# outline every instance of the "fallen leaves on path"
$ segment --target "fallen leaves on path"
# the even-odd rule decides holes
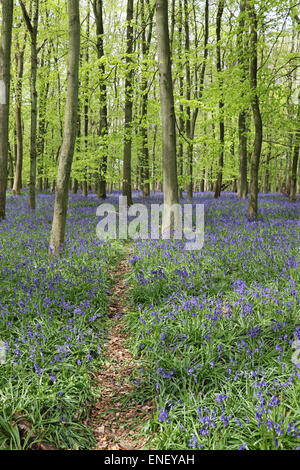
[[[140,432],[144,422],[148,420],[152,413],[152,402],[148,400],[147,404],[138,404],[129,396],[137,389],[132,380],[132,373],[140,367],[139,362],[133,358],[126,346],[127,337],[124,316],[126,309],[127,286],[124,277],[130,268],[125,259],[112,273],[115,283],[109,307],[111,322],[111,330],[109,339],[106,345],[107,351],[107,359],[102,370],[98,371],[95,378],[99,383],[102,396],[92,411],[91,416],[97,441],[96,450],[136,450],[144,448],[149,438],[141,438]]]

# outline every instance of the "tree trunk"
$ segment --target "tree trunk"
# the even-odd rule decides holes
[[[67,76],[68,78],[63,141],[60,154],[56,187],[54,211],[50,241],[49,252],[54,256],[59,255],[63,247],[65,234],[65,229],[68,201],[70,176],[77,132],[78,91],[79,60],[80,56],[80,28],[79,5],[79,0],[68,0],[69,32],[68,71]]]
[[[249,217],[253,219],[257,219],[258,213],[258,174],[260,161],[262,142],[263,131],[262,126],[262,120],[260,111],[259,100],[257,92],[257,18],[255,8],[252,4],[247,4],[251,28],[250,37],[250,85],[252,92],[252,100],[251,104],[252,108],[254,122],[255,134],[252,158],[251,163],[250,195],[248,210]]]
[[[221,29],[222,17],[224,9],[224,0],[219,0],[217,15],[216,28],[217,50],[217,68],[219,87],[220,96],[219,103],[219,139],[220,143],[219,156],[219,169],[215,186],[215,192],[214,197],[219,198],[221,194],[223,172],[224,160],[224,119],[223,110],[224,106],[223,95],[223,79],[221,76],[222,71],[221,48]]]
[[[174,99],[172,77],[170,47],[168,21],[168,2],[165,0],[156,0],[157,36],[158,34],[158,60],[160,84],[161,113],[162,117],[162,148],[163,156],[162,160],[163,172],[163,184],[165,209],[163,214],[162,231],[164,233],[169,230],[171,234],[174,229],[174,211],[170,210],[174,204],[178,204],[178,186],[177,175],[176,152],[176,141],[175,118]]]
[[[99,66],[100,78],[100,108],[99,131],[99,136],[101,140],[101,153],[99,177],[97,193],[98,198],[106,199],[107,157],[107,138],[108,128],[107,113],[108,115],[107,106],[107,89],[105,79],[105,69],[104,62],[101,62]],[[97,37],[97,56],[100,61],[104,56],[104,43],[103,38],[104,34],[103,17],[103,4],[102,0],[93,0],[93,7],[96,21]]]
[[[271,150],[271,144],[267,153],[266,164],[265,174],[264,183],[264,193],[269,193],[270,179],[270,168]]]
[[[158,127],[159,126],[155,125],[154,132],[152,150],[152,191],[155,192],[156,186],[156,180],[155,182],[156,174],[156,143],[157,139]]]
[[[17,69],[16,90],[15,120],[16,132],[16,164],[14,180],[13,187],[13,193],[16,195],[20,195],[22,184],[23,151],[23,140],[22,117],[22,84],[24,65],[24,53],[26,41],[26,33],[25,32],[23,46],[21,49],[17,38],[16,43],[16,47],[17,51],[15,56]]]
[[[84,140],[85,152],[87,156],[88,150],[88,144],[89,122],[89,97],[87,93],[86,93],[84,101]],[[88,175],[87,167],[85,166],[83,174],[82,192],[84,197],[88,197],[88,185],[87,181]],[[90,7],[88,6],[87,29],[86,33],[88,40],[90,37]],[[86,47],[86,58],[85,56],[86,63],[89,63],[89,42],[87,42]],[[90,79],[89,72],[87,72],[85,85],[87,91],[89,88],[89,81]]]
[[[238,122],[239,136],[239,189],[238,194],[240,198],[246,198],[248,193],[247,172],[247,161],[248,157],[247,152],[247,111],[243,108],[239,114]],[[246,56],[245,41],[245,0],[240,0],[239,30],[237,37],[238,58],[238,62],[241,69],[241,80],[242,84],[246,81],[249,65],[249,60]]]
[[[133,42],[133,12],[134,0],[127,0],[127,32],[126,41],[127,45],[126,50],[126,66],[125,89],[125,120],[124,129],[125,133],[124,140],[124,148],[123,155],[124,153],[123,170],[123,196],[127,196],[127,204],[132,206],[132,195],[131,172],[132,137],[132,128],[133,106],[133,83],[134,69],[132,64]]]
[[[37,145],[37,90],[36,86],[37,74],[37,58],[38,52],[37,41],[39,14],[39,0],[33,0],[33,17],[31,21],[23,1],[20,0],[23,16],[31,38],[31,64],[30,87],[31,109],[31,120],[30,143],[30,168],[29,191],[29,205],[30,209],[35,210],[36,200],[35,201],[36,181],[36,167]]]
[[[8,152],[9,124],[9,108],[10,86],[10,75],[11,53],[12,24],[13,16],[13,0],[7,0],[7,2],[2,4],[1,30],[0,47],[0,220],[5,218],[6,199],[7,179]]]
[[[73,182],[73,194],[77,194],[78,192],[78,186],[79,188],[78,180],[75,178]]]
[[[300,134],[299,121],[300,123],[300,93],[298,96],[297,122],[297,126],[295,138],[295,142],[294,146],[292,164],[290,182],[289,201],[292,202],[296,201],[297,179],[297,171],[299,154]]]
[[[9,144],[8,155],[8,160],[7,185],[9,185],[10,189],[12,189],[13,185],[14,166],[14,161],[11,149]]]
[[[183,142],[182,137],[184,134],[184,107],[182,102],[179,107],[179,132],[180,136],[179,140],[178,149],[177,159],[178,165],[179,189],[179,198],[182,198],[183,194],[182,184],[183,172],[184,150]],[[178,14],[179,18],[178,21],[178,57],[182,57],[182,33],[183,15],[182,0],[179,0],[179,9]],[[181,98],[184,99],[184,76],[183,63],[181,59],[179,66],[180,67],[179,74],[179,93]]]
[[[185,51],[186,73],[186,99],[187,103],[186,114],[187,115],[186,122],[186,134],[188,142],[187,147],[187,161],[188,173],[187,196],[188,200],[193,198],[193,148],[191,130],[191,109],[189,103],[191,99],[191,77],[190,56],[189,58],[190,50],[190,38],[189,23],[190,19],[189,17],[188,0],[184,0],[184,16],[185,38]]]
[[[209,26],[209,0],[205,0],[205,8],[204,31],[204,42],[202,66],[200,72],[199,85],[196,78],[196,88],[195,97],[199,102],[202,98],[204,86],[204,80],[205,76],[207,59],[208,55],[208,48]],[[193,163],[192,159],[193,151],[193,142],[196,126],[197,119],[199,112],[199,107],[196,107],[193,113],[191,121],[190,136],[190,140],[191,144],[189,152],[189,162],[190,160],[189,169],[189,176],[191,184],[190,185],[189,197],[192,198],[192,192],[191,194],[193,175]]]
[[[48,60],[46,77],[43,77],[43,81],[41,87],[40,95],[39,116],[38,134],[37,145],[38,169],[38,189],[41,190],[43,189],[44,157],[45,136],[47,125],[46,114],[47,116],[47,102],[50,84],[49,81],[48,74],[50,63],[50,59],[48,56]],[[44,57],[42,57],[41,62],[41,68],[43,68],[45,64],[44,61]]]
[[[150,169],[149,158],[148,135],[148,124],[147,120],[148,106],[148,97],[147,62],[152,36],[153,20],[154,8],[151,12],[149,29],[146,37],[147,28],[147,24],[145,12],[145,4],[144,0],[141,0],[141,15],[142,37],[142,54],[144,63],[142,67],[142,73],[141,96],[142,101],[141,124],[142,147],[141,164],[141,184],[144,198],[150,196]],[[149,0],[148,3],[147,1],[149,8]]]
[[[36,35],[32,41],[31,48],[31,126],[30,149],[30,170],[29,193],[29,207],[33,210],[35,210],[36,203],[35,199],[36,173],[36,160],[37,150],[36,146],[37,142],[37,91],[36,87],[37,69],[37,40]]]

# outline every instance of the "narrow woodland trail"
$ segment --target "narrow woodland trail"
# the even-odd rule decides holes
[[[96,379],[99,383],[101,396],[92,412],[92,418],[97,444],[94,450],[133,450],[144,449],[149,437],[141,438],[140,433],[141,428],[152,412],[152,402],[150,401],[143,405],[135,403],[133,396],[136,392],[136,386],[133,382],[132,373],[141,367],[139,362],[133,358],[126,346],[127,337],[125,316],[128,305],[128,289],[125,278],[129,270],[128,259],[133,251],[127,251],[125,259],[110,273],[114,282],[113,291],[109,305],[109,335],[106,344],[106,360],[103,370],[99,370],[96,374]]]

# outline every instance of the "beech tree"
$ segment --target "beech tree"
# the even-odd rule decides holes
[[[13,186],[13,190],[14,194],[19,195],[22,185],[22,178],[23,156],[23,140],[22,117],[22,93],[23,83],[24,61],[24,54],[25,50],[27,33],[25,31],[24,36],[23,42],[24,43],[20,44],[17,31],[16,36],[16,51],[15,56],[17,72],[16,85],[15,84],[16,89],[15,96],[16,96],[15,111],[16,144],[16,163],[14,181]]]
[[[131,173],[132,143],[132,128],[133,106],[133,82],[134,70],[132,64],[133,42],[133,16],[134,0],[127,0],[127,15],[126,19],[127,23],[126,46],[126,65],[125,90],[125,111],[124,134],[123,182],[123,196],[126,196],[128,205],[132,205],[132,196]]]
[[[153,24],[154,8],[150,9],[150,4],[149,0],[146,0],[147,10],[148,15],[146,15],[145,0],[141,0],[141,16],[142,38],[142,61],[141,94],[141,99],[142,103],[141,108],[141,129],[142,145],[141,168],[140,177],[141,175],[141,185],[144,198],[150,195],[150,165],[149,158],[148,135],[148,122],[147,118],[149,93],[148,89],[149,85],[147,78],[147,61],[152,38]],[[147,24],[148,20],[150,24],[147,31]]]
[[[239,113],[238,118],[239,154],[239,186],[238,193],[240,198],[246,198],[248,192],[247,171],[248,162],[247,160],[248,156],[247,145],[247,111],[244,104]],[[245,30],[245,0],[240,0],[240,10],[238,24],[237,44],[238,52],[238,61],[241,71],[241,83],[243,86],[247,79],[249,64],[249,60],[245,44],[248,38],[247,32]]]
[[[31,67],[30,86],[31,108],[31,120],[30,143],[30,168],[29,191],[29,205],[30,209],[35,210],[36,200],[36,171],[37,149],[37,98],[38,94],[36,86],[37,77],[38,55],[39,49],[37,43],[39,16],[39,0],[31,0],[31,4],[33,15],[32,20],[23,1],[19,0],[22,10],[25,22],[28,29],[31,43]]]
[[[96,21],[97,43],[97,54],[99,62],[99,69],[100,75],[99,79],[100,97],[100,108],[99,131],[98,133],[101,140],[101,147],[100,154],[101,152],[100,165],[100,172],[97,191],[98,197],[104,199],[106,198],[106,183],[107,161],[107,146],[106,139],[108,130],[107,113],[107,94],[105,78],[105,66],[102,60],[104,56],[104,42],[103,38],[104,34],[103,17],[103,4],[102,0],[93,0],[93,7]]]
[[[49,249],[51,255],[56,256],[60,254],[63,248],[68,201],[69,187],[70,177],[77,131],[78,94],[79,82],[78,78],[79,74],[80,42],[80,27],[79,0],[68,0],[69,32],[68,72],[67,75],[68,79],[63,140],[60,153],[55,196],[55,202]]]
[[[258,214],[258,207],[257,203],[258,195],[258,174],[260,161],[263,133],[262,122],[257,86],[257,39],[257,17],[255,7],[252,3],[247,3],[247,7],[250,23],[250,85],[252,94],[251,97],[251,104],[254,122],[255,134],[251,163],[250,186],[250,194],[248,210],[249,217],[257,219]]]
[[[218,7],[216,22],[216,39],[217,43],[216,47],[218,80],[219,84],[219,91],[220,95],[219,102],[219,147],[219,168],[216,182],[215,187],[215,192],[214,197],[216,198],[220,197],[222,186],[222,181],[224,161],[224,119],[223,110],[224,106],[223,93],[223,78],[221,77],[222,69],[221,46],[220,42],[221,40],[221,29],[222,19],[224,8],[224,0],[219,0]]]
[[[296,119],[297,125],[295,135],[295,142],[293,152],[293,154],[291,172],[290,188],[289,193],[289,198],[290,202],[294,202],[296,199],[297,177],[297,171],[299,155],[300,137],[300,94],[298,95],[297,114]]]
[[[162,125],[162,154],[164,203],[164,209],[162,227],[162,233],[174,230],[175,215],[172,206],[178,203],[178,189],[177,172],[176,149],[176,138],[175,113],[172,77],[171,60],[169,34],[168,15],[168,2],[165,0],[156,0],[156,13],[158,41],[158,59],[160,86],[160,97]]]
[[[9,141],[9,110],[10,88],[10,76],[11,54],[12,31],[13,11],[13,0],[2,1],[1,2],[1,21],[0,54],[0,220],[5,218],[7,178],[7,172]]]
[[[80,4],[82,16],[82,51],[80,63],[80,96],[77,140],[70,178],[73,190],[85,194],[94,190],[99,198],[106,198],[107,191],[122,190],[131,205],[133,188],[142,192],[144,197],[155,191],[172,185],[175,170],[165,161],[168,156],[173,163],[173,149],[176,145],[176,171],[178,179],[179,196],[192,198],[195,191],[213,191],[218,198],[222,191],[237,191],[239,197],[244,198],[250,193],[249,215],[256,219],[258,213],[257,198],[258,191],[271,192],[280,191],[293,202],[299,190],[299,144],[297,86],[299,78],[298,50],[300,45],[298,6],[287,0],[274,0],[260,4],[251,0],[224,1],[174,0],[167,2],[169,27],[169,50],[164,52],[170,59],[173,101],[170,100],[169,76],[160,73],[166,65],[162,59],[157,67],[160,40],[165,39],[158,22],[153,19],[160,7],[154,0],[126,0],[118,1],[91,0]],[[66,107],[67,81],[66,59],[68,52],[67,30],[68,18],[64,0],[45,2],[38,0],[17,0],[14,9],[11,72],[11,114],[7,140],[4,131],[1,135],[2,142],[9,141],[6,177],[2,175],[2,201],[5,196],[4,186],[13,189],[13,193],[29,195],[29,206],[34,209],[36,191],[55,190],[64,131],[64,115]],[[172,112],[161,120],[159,112],[171,106]],[[173,105],[175,116],[175,133],[173,130]],[[159,93],[165,97],[162,104]]]

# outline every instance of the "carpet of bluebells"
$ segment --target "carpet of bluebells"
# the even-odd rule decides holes
[[[73,194],[70,199],[66,233],[65,254],[61,260],[48,258],[48,249],[55,195],[45,193],[38,196],[36,215],[28,209],[28,195],[15,197],[8,195],[6,220],[0,223],[0,341],[5,344],[6,356],[0,365],[0,448],[22,449],[33,445],[35,440],[52,442],[60,448],[90,448],[93,443],[93,434],[82,424],[86,417],[88,406],[96,392],[92,388],[91,372],[102,365],[103,358],[102,347],[105,334],[105,317],[107,310],[108,290],[110,286],[108,272],[117,255],[117,250],[111,248],[110,244],[99,241],[96,235],[96,208],[99,203],[94,194],[86,199]],[[31,432],[22,440],[15,423],[25,418],[32,425]]]
[[[289,203],[283,196],[261,195],[259,199],[260,213],[258,222],[247,220],[247,201],[240,201],[236,195],[226,193],[218,200],[214,200],[212,194],[198,194],[193,202],[205,205],[205,242],[202,251],[186,251],[183,241],[135,240],[135,252],[131,259],[134,307],[129,323],[133,336],[132,345],[145,362],[137,382],[146,394],[156,394],[157,412],[153,425],[156,430],[156,448],[161,449],[299,449],[300,425],[300,340],[299,298],[297,291],[299,276],[299,203]],[[162,202],[159,195],[151,202]]]
[[[133,303],[127,318],[131,347],[142,362],[142,369],[135,371],[136,399],[145,401],[154,396],[157,410],[147,423],[155,438],[155,447],[162,449],[298,449],[300,433],[300,369],[299,348],[300,336],[298,284],[299,276],[299,202],[289,203],[282,195],[263,195],[259,197],[260,219],[256,222],[247,220],[247,201],[240,201],[235,194],[226,193],[217,201],[209,193],[196,195],[194,202],[205,205],[205,242],[202,251],[186,251],[182,240],[134,240],[128,283],[134,287],[130,290]],[[0,342],[4,342],[6,353],[5,360],[0,358],[0,448],[29,448],[32,444],[30,436],[22,440],[15,422],[23,415],[31,422],[34,439],[52,442],[60,448],[87,449],[93,447],[93,434],[84,424],[88,409],[97,393],[93,386],[92,371],[100,368],[105,358],[104,344],[107,333],[106,313],[111,286],[110,269],[122,256],[120,242],[101,242],[96,235],[96,209],[100,201],[92,194],[85,198],[80,194],[70,196],[64,258],[49,259],[48,248],[54,200],[54,195],[46,192],[38,195],[36,215],[28,209],[27,196],[8,196],[6,221],[0,223]],[[134,203],[162,203],[162,193],[157,193],[147,202],[134,192]],[[112,193],[107,202],[118,204],[118,193]]]

